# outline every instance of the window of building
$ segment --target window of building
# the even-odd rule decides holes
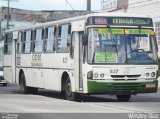
[[[5,35],[4,46],[4,54],[6,54],[10,55],[12,50],[12,38],[13,34],[11,33],[9,33]]]
[[[12,17],[10,13],[10,15],[6,14],[4,15],[4,19],[11,19]]]
[[[63,25],[59,27],[58,34],[58,52],[69,52],[70,46],[71,32],[71,26],[69,25]]]
[[[56,32],[56,27],[49,27],[45,29],[45,34],[44,47],[44,52],[53,52],[55,49],[55,44],[54,46],[55,38],[56,34],[55,36]]]

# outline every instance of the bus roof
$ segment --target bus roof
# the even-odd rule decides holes
[[[76,17],[73,17],[60,20],[54,21],[43,23],[39,23],[34,25],[22,27],[19,27],[8,30],[5,31],[5,33],[13,32],[18,31],[32,29],[37,28],[41,28],[45,26],[45,27],[53,25],[62,24],[64,24],[72,22],[72,21],[85,20],[89,17],[95,16],[110,17],[135,17],[146,18],[150,18],[150,17],[143,15],[145,16],[135,14],[123,13],[116,13],[100,12],[93,12],[95,13],[91,13],[89,14]]]

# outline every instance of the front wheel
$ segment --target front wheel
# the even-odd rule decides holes
[[[130,100],[131,96],[132,95],[116,95],[117,98],[119,102],[128,102]]]
[[[67,100],[74,101],[80,101],[81,99],[80,94],[79,94],[72,92],[72,88],[70,80],[70,78],[68,77],[65,83],[65,96]]]

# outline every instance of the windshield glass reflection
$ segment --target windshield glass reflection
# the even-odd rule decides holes
[[[157,57],[155,49],[154,34],[155,33],[151,30],[147,29],[118,29],[114,28],[110,29],[99,28],[101,29],[95,28],[93,29],[89,29],[89,47],[88,54],[89,56],[88,61],[91,63],[134,63],[138,64],[143,63],[156,63],[157,61]]]

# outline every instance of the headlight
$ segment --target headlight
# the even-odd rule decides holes
[[[94,73],[94,78],[98,78],[99,76],[99,74],[98,73]]]
[[[151,75],[153,77],[155,77],[156,73],[155,75],[155,72],[152,72]]]
[[[146,73],[146,77],[149,77],[151,75],[148,73]]]
[[[105,74],[103,73],[101,73],[100,76],[102,78],[104,78]]]
[[[93,79],[93,71],[89,71],[87,74],[87,79]]]

